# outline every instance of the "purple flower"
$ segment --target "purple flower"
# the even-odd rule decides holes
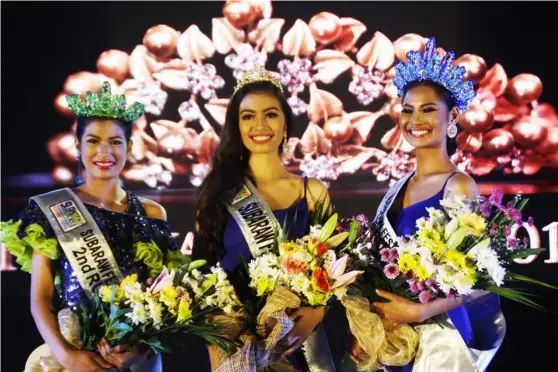
[[[424,291],[425,289],[425,283],[423,281],[419,281],[418,283],[417,281],[417,287],[420,291]]]
[[[387,265],[384,268],[384,273],[388,279],[396,279],[399,275],[400,272],[397,265],[392,263]]]
[[[483,204],[482,206],[481,204],[480,210],[483,216],[485,217],[489,217],[491,214],[490,206],[487,204]]]
[[[421,303],[428,303],[430,301],[431,297],[430,292],[426,291],[422,291],[419,295],[419,299]]]
[[[529,245],[529,239],[528,237],[524,237],[523,240],[524,245],[527,245],[525,246]]]
[[[493,228],[493,229],[490,230],[490,234],[492,235],[496,235],[498,232],[498,230]]]
[[[390,260],[395,260],[399,257],[398,254],[397,250],[396,248],[392,248],[391,250],[390,248]]]
[[[514,209],[515,206],[514,203],[510,201],[510,202],[507,203],[506,207],[509,209]]]
[[[520,227],[523,223],[522,218],[522,215],[520,211],[514,208],[510,208],[512,209],[508,209],[506,215],[511,219],[513,219]]]
[[[510,239],[512,238],[508,239],[508,244],[510,249],[512,249],[512,250],[517,248],[518,244],[516,239]]]
[[[495,205],[501,205],[503,197],[503,192],[497,189],[496,189],[494,190],[493,190],[491,195],[489,198],[490,203],[494,204]]]
[[[409,282],[409,288],[412,293],[415,294],[419,292],[419,290],[417,286],[417,283],[413,281]]]
[[[435,280],[431,279],[427,279],[425,283],[427,287],[432,288],[434,288],[434,290],[437,286]]]
[[[528,221],[529,226],[533,227],[534,225],[534,221],[533,217],[529,216],[531,217],[529,217],[527,223]]]
[[[509,237],[511,234],[511,227],[507,226],[504,229],[504,235],[505,237]]]
[[[383,262],[389,262],[390,260],[390,249],[386,248],[384,248],[380,250],[381,260]]]

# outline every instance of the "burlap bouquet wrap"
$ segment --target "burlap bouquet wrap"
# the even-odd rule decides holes
[[[227,355],[221,352],[220,357],[221,363],[215,372],[251,372],[274,371],[288,372],[296,370],[292,364],[280,357],[281,353],[287,349],[288,345],[285,337],[295,325],[289,317],[286,310],[299,308],[301,304],[300,298],[285,287],[279,285],[268,298],[265,305],[257,316],[256,323],[256,336],[242,329],[244,323],[242,317],[246,315],[240,313],[236,316],[219,315],[212,320],[226,324],[222,331],[229,339],[235,336],[245,344],[232,355]]]
[[[67,372],[68,370],[61,365],[52,354],[50,349],[47,344],[43,344],[32,352],[28,358],[25,368],[25,372]],[[57,315],[60,331],[65,340],[70,344],[78,349],[82,347],[83,345],[80,334],[80,328],[78,316],[75,313],[68,309],[62,309]]]
[[[358,366],[359,371],[371,371],[384,370],[384,366],[403,366],[409,364],[415,356],[419,343],[419,336],[415,330],[409,325],[402,325],[390,332],[386,331],[384,326],[384,322],[378,314],[371,311],[369,301],[364,297],[353,295],[346,295],[341,298],[341,302],[346,309],[347,318],[352,333],[358,341],[359,345],[367,354],[361,361]]]

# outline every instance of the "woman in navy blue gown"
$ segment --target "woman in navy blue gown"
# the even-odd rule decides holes
[[[197,204],[196,233],[193,250],[193,257],[207,259],[213,264],[217,262],[226,270],[241,299],[247,288],[240,288],[238,281],[239,254],[247,261],[262,247],[261,242],[266,239],[273,241],[272,220],[284,223],[290,239],[301,237],[309,233],[309,216],[318,202],[329,204],[328,191],[318,180],[302,178],[287,171],[283,166],[280,155],[286,148],[288,136],[292,129],[292,111],[282,92],[280,82],[261,67],[247,72],[238,84],[228,106],[220,144],[215,153],[212,169],[201,186]],[[320,366],[320,371],[334,370],[321,321],[325,312],[324,308],[303,307],[294,313],[295,326],[286,337],[290,347],[284,354],[298,370],[308,370],[310,365]],[[233,211],[237,200],[241,200],[248,194],[254,198],[257,211],[243,216],[249,219],[249,223],[243,224],[242,215]],[[212,371],[220,363],[216,352],[210,346],[209,353]],[[304,353],[300,347],[311,339],[323,348],[306,347]]]
[[[464,68],[452,67],[453,53],[449,52],[443,59],[436,49],[434,39],[430,39],[422,54],[412,51],[408,56],[408,62],[397,66],[394,82],[402,99],[402,110],[399,123],[404,139],[415,147],[416,169],[401,179],[390,189],[378,208],[375,223],[383,239],[390,242],[397,236],[413,235],[416,230],[416,221],[422,217],[428,217],[427,207],[441,209],[440,200],[452,194],[472,198],[478,195],[476,183],[470,176],[458,170],[451,160],[447,150],[447,138],[455,137],[457,130],[456,124],[460,113],[464,111],[474,96],[472,82],[463,82]],[[471,295],[437,300],[426,304],[416,303],[394,294],[378,291],[388,301],[372,305],[395,327],[399,324],[413,324],[419,332],[420,346],[414,361],[410,365],[393,368],[394,371],[446,372],[453,371],[484,371],[502,342],[505,332],[505,322],[500,309],[498,296],[485,291],[474,291]],[[430,319],[439,315],[443,315],[451,326],[446,326],[442,332]],[[351,358],[357,362],[362,350],[354,344],[351,351]]]

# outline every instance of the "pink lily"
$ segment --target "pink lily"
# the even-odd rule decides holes
[[[171,286],[173,282],[174,278],[174,272],[170,273],[169,272],[166,266],[163,270],[155,280],[151,286],[150,285],[149,291],[151,294],[156,295],[163,290]]]
[[[345,255],[329,265],[326,269],[326,271],[329,277],[336,280],[332,286],[331,289],[339,288],[347,286],[353,283],[356,279],[359,274],[363,273],[363,271],[352,271],[345,273],[345,271],[348,259],[348,255]]]

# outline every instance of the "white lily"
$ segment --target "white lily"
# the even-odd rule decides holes
[[[335,281],[331,288],[332,290],[336,288],[345,287],[353,283],[356,279],[358,275],[365,271],[358,271],[356,270],[345,273],[345,271],[348,259],[348,255],[344,255],[344,256],[338,259],[334,262],[327,266],[326,271],[329,277],[336,280]]]

